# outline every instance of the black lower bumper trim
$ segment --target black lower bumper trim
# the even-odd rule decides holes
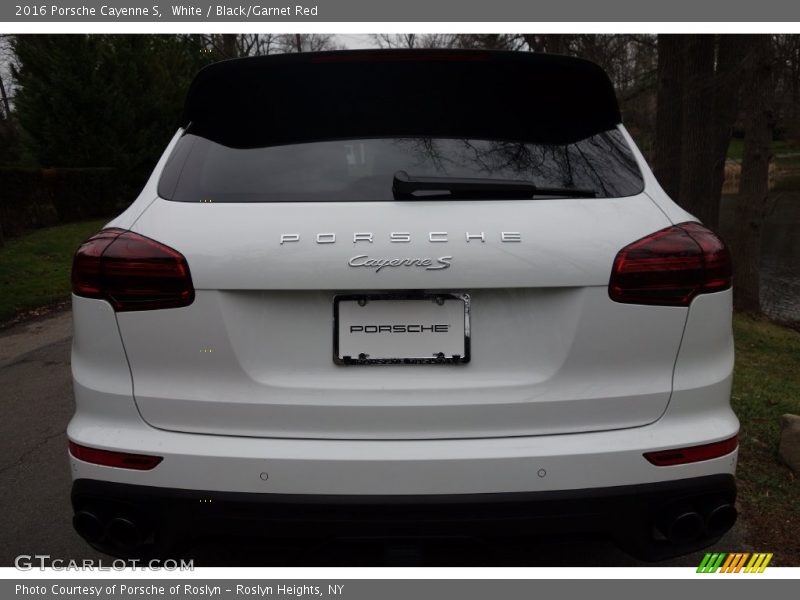
[[[142,539],[155,543],[164,531],[170,531],[170,539],[190,539],[212,534],[256,535],[273,538],[387,536],[453,536],[497,537],[541,534],[598,533],[607,535],[633,554],[645,558],[656,559],[687,553],[711,544],[720,536],[701,531],[695,540],[678,544],[660,538],[654,527],[657,520],[678,506],[687,506],[700,513],[722,503],[735,504],[736,489],[733,475],[720,474],[696,478],[637,485],[559,491],[485,494],[388,496],[295,495],[201,491],[122,484],[86,479],[74,481],[71,502],[76,513],[92,513],[105,523],[121,518],[135,522],[143,531]],[[115,555],[113,540],[99,541],[96,546]]]

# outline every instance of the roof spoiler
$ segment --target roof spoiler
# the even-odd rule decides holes
[[[274,55],[222,61],[201,69],[192,83],[186,101],[181,125],[195,133],[231,147],[251,147],[326,140],[383,137],[428,137],[502,140],[558,144],[570,143],[615,127],[622,120],[613,87],[606,73],[594,63],[577,58],[539,53],[459,50],[364,50]]]

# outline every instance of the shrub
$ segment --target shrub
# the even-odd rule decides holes
[[[57,223],[109,216],[118,211],[120,207],[114,168],[79,168],[47,169],[12,167],[0,167],[0,222],[5,237],[13,237],[27,230],[48,226]]]

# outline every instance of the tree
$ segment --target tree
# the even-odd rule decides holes
[[[738,310],[755,313],[760,313],[760,269],[762,230],[767,204],[772,135],[772,74],[773,54],[772,41],[769,35],[750,35],[747,40],[743,74],[744,84],[743,97],[744,145],[740,189],[736,204],[736,217],[733,249],[734,259],[734,303]]]
[[[7,66],[14,62],[10,47],[10,35],[0,35],[0,166],[4,163],[12,163],[18,161],[18,138],[12,114],[10,94],[6,84]],[[0,248],[5,244],[2,222],[2,215],[0,215]]]
[[[236,58],[241,56],[237,42],[237,34],[221,34],[222,42],[222,50],[224,58]]]
[[[279,36],[275,34],[204,34],[200,36],[203,50],[215,60],[229,59],[242,57],[268,55],[274,52],[277,40]]]
[[[374,34],[372,37],[378,47],[383,48],[448,48],[453,47],[458,36],[450,34]]]
[[[13,36],[6,34],[0,34],[0,121],[10,121],[12,108],[11,105],[11,90],[9,89],[10,77],[10,68],[16,61],[13,52],[12,44]]]
[[[121,190],[129,195],[137,193],[178,124],[187,88],[196,71],[210,59],[202,50],[201,40],[195,36],[119,35],[25,35],[15,37],[13,44],[19,65],[12,69],[17,89],[15,100],[15,115],[22,130],[25,149],[35,164],[47,167],[115,167],[120,178]]]
[[[746,41],[739,36],[687,35],[658,35],[658,83],[654,171],[664,189],[672,199],[712,229],[717,229],[726,156],[734,122],[737,115],[741,77],[742,49]]]
[[[683,207],[712,229],[717,228],[719,209],[719,199],[712,196],[712,173],[715,160],[714,153],[716,136],[714,127],[715,43],[714,36],[709,34],[687,36],[684,70],[685,83],[682,108],[680,179],[678,198]]]
[[[10,120],[11,114],[11,110],[9,96],[8,96],[2,73],[0,73],[0,120]]]
[[[11,164],[16,164],[19,160],[18,128],[16,126],[13,111],[13,89],[10,78],[10,67],[16,63],[11,46],[12,35],[0,35],[0,165]]]
[[[747,40],[745,35],[720,35],[717,50],[717,63],[714,90],[714,159],[712,181],[712,197],[718,207],[724,182],[726,161],[729,146],[740,105],[741,72]]]
[[[800,36],[796,35],[773,35],[774,67],[773,78],[775,85],[775,96],[773,106],[774,118],[776,126],[776,134],[780,133],[783,137],[793,140],[800,140]]]
[[[331,35],[323,34],[287,34],[276,36],[275,50],[282,53],[301,52],[313,52],[342,49],[335,42],[335,38]]]
[[[683,100],[684,94],[684,69],[686,41],[689,36],[658,34],[658,74],[656,127],[654,157],[654,172],[665,192],[677,202],[679,198],[681,175]]]

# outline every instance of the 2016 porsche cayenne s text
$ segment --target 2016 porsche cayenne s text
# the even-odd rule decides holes
[[[611,84],[601,68],[584,60],[536,53],[427,51],[352,51],[259,57],[216,63],[202,70],[189,88],[181,124],[140,195],[128,209],[80,247],[73,262],[73,370],[77,410],[68,428],[76,530],[95,547],[115,555],[153,555],[207,533],[249,533],[267,536],[440,535],[508,536],[575,531],[605,534],[634,555],[656,560],[712,544],[733,525],[738,422],[729,405],[732,364],[730,258],[721,240],[665,196],[623,124]]]

